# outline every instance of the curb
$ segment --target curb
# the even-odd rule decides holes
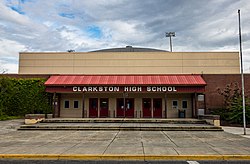
[[[141,127],[131,127],[133,128],[127,127],[22,127],[17,129],[17,130],[22,131],[62,131],[89,131],[87,130],[94,131],[222,131],[224,130],[218,127],[145,127],[147,128]]]
[[[32,159],[39,160],[37,159],[50,160],[138,160],[142,161],[167,160],[250,160],[250,155],[145,155],[147,156],[141,155],[127,155],[123,154],[111,155],[92,155],[72,154],[65,155],[59,154],[0,154],[0,160],[3,159]]]

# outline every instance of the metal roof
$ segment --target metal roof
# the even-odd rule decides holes
[[[126,48],[120,47],[122,48],[116,48],[104,49],[93,51],[90,52],[169,52],[165,50],[164,50],[149,48],[135,47],[129,46],[124,47]]]
[[[83,85],[174,85],[178,86],[191,85],[195,86],[200,85],[206,85],[206,83],[201,76],[202,75],[52,75],[45,83],[46,86],[52,86]]]

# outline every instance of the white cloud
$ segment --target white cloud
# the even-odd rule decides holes
[[[1,56],[0,57],[18,57],[17,50],[24,51],[28,50],[27,49],[24,45],[16,41],[4,39],[3,39],[1,40],[0,41],[0,52]]]
[[[0,58],[0,65],[1,65],[0,69],[0,73],[9,73],[7,74],[12,73],[17,73],[18,71],[18,64],[17,63],[13,64],[15,63],[9,63],[5,61],[2,61]]]
[[[165,36],[165,32],[172,31],[176,31],[176,36],[173,40],[174,51],[238,51],[238,19],[237,10],[241,9],[244,64],[245,68],[250,68],[250,28],[250,3],[246,0],[237,1],[231,0],[213,0],[207,1],[187,0],[178,0],[174,1],[170,0],[140,0],[136,1],[122,0],[86,0],[82,1],[74,0],[53,0],[25,1],[25,3],[16,4],[17,1],[2,0],[0,3],[0,56],[1,64],[5,67],[9,67],[12,71],[17,70],[18,56],[18,51],[66,51],[73,48],[77,51],[87,51],[115,47],[119,47],[128,45],[164,49],[169,50],[169,41]],[[88,34],[86,29],[93,26],[99,28],[102,34],[100,38],[95,38]],[[19,5],[24,14],[20,14],[10,8],[11,5]]]

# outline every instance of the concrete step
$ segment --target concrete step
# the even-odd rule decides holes
[[[40,122],[43,123],[159,123],[178,124],[206,124],[206,122],[205,120],[193,119],[156,119],[148,118],[150,119],[145,119],[139,118],[141,119],[131,118],[55,118],[51,119],[46,119]]]
[[[118,130],[123,131],[223,131],[221,127],[211,126],[213,125],[201,124],[177,124],[157,123],[52,123],[54,124],[48,123],[37,123],[39,124],[31,125],[21,125],[19,129],[17,130],[92,130],[97,131],[95,130],[108,131],[114,131]]]

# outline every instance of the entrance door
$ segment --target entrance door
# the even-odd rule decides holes
[[[128,117],[133,118],[134,116],[134,99],[125,99],[125,107],[124,104],[124,100],[123,98],[119,98],[118,100],[117,98],[117,117]]]
[[[125,117],[134,118],[134,99],[125,99],[126,105],[125,104],[125,109],[126,113],[125,111]]]
[[[153,117],[156,118],[162,118],[162,99],[153,99]]]
[[[149,98],[145,98],[141,101],[143,101],[142,104],[143,114],[143,118],[151,118],[151,99]]]
[[[108,117],[108,113],[109,103],[108,98],[101,98],[100,101],[100,117]]]
[[[124,99],[119,98],[118,100],[117,98],[117,112],[116,110],[117,117],[125,117],[125,115],[124,104],[123,106],[124,102],[123,103]]]
[[[90,98],[89,101],[89,117],[95,117],[93,118],[98,117],[98,98]]]

